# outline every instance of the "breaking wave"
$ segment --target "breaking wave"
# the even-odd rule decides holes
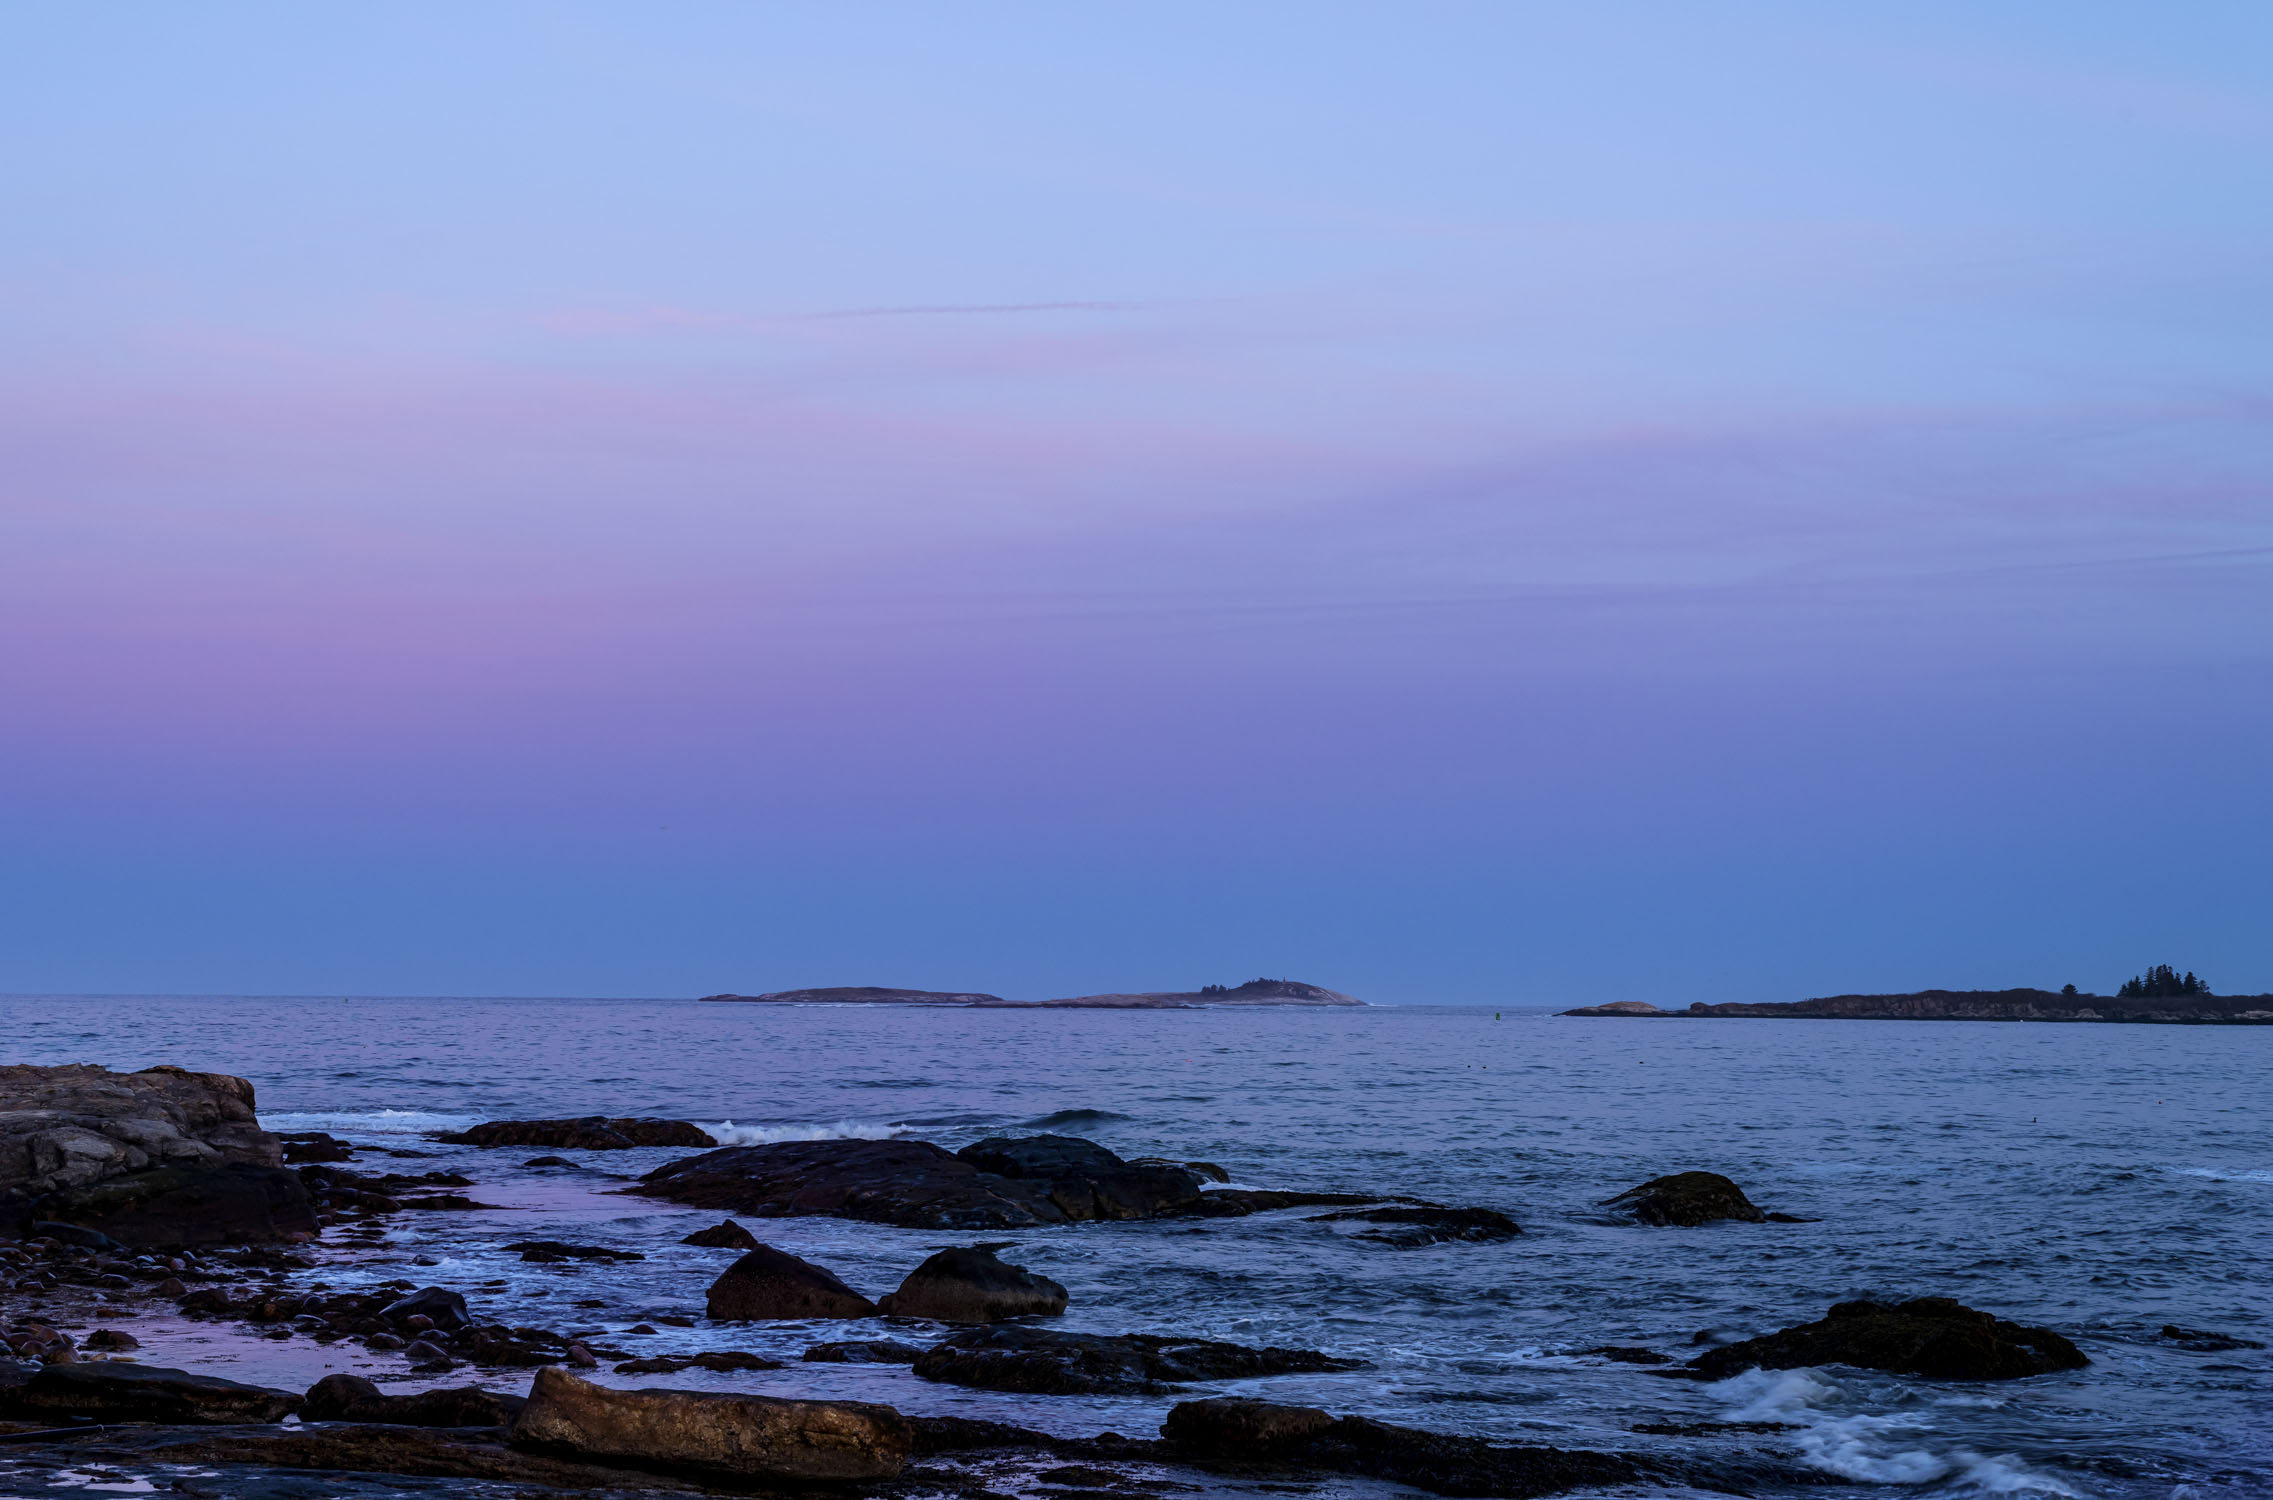
[[[322,1131],[338,1134],[416,1135],[432,1131],[460,1131],[482,1122],[485,1116],[412,1110],[381,1110],[371,1111],[299,1112],[263,1113],[258,1116],[262,1129],[274,1132]]]
[[[1875,1484],[1918,1485],[1944,1481],[1939,1493],[1966,1495],[2077,1497],[2081,1493],[2059,1480],[2029,1469],[2016,1454],[1984,1455],[1959,1446],[1937,1452],[1929,1443],[1934,1424],[1925,1416],[1838,1411],[1848,1394],[1813,1370],[1754,1370],[1717,1384],[1714,1391],[1734,1404],[1725,1419],[1742,1422],[1781,1422],[1799,1429],[1791,1437],[1805,1462],[1848,1479]]]
[[[1113,1121],[1126,1120],[1133,1117],[1122,1113],[1105,1110],[1083,1108],[1061,1110],[1022,1122],[1023,1128],[1047,1129],[1067,1127],[1095,1126]]]
[[[839,1139],[878,1140],[894,1138],[898,1133],[897,1128],[889,1124],[845,1120],[823,1125],[738,1125],[730,1121],[701,1126],[722,1145],[736,1146]]]

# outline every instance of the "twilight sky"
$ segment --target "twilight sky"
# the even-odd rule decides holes
[[[840,982],[984,988],[1021,998],[1290,974],[1389,1002],[1784,999],[1854,989],[2076,982],[2089,991],[2167,961],[2234,993],[2273,985],[2273,7],[2235,5],[516,5],[13,7],[0,30],[0,990],[693,994]]]

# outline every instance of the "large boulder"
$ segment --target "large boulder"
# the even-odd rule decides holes
[[[629,1464],[712,1472],[744,1480],[840,1482],[886,1480],[898,1476],[914,1444],[913,1429],[892,1407],[868,1403],[807,1401],[658,1389],[618,1390],[583,1381],[555,1367],[538,1371],[526,1406],[511,1431],[512,1444]]]
[[[635,1192],[691,1206],[759,1216],[825,1215],[924,1229],[1013,1229],[1094,1219],[1136,1219],[1209,1212],[1199,1172],[1176,1164],[1132,1164],[1093,1143],[1066,1136],[986,1140],[955,1154],[931,1143],[908,1140],[822,1140],[727,1148],[667,1164],[645,1175]]]
[[[261,1129],[254,1111],[254,1089],[248,1081],[231,1075],[189,1072],[169,1065],[120,1075],[96,1065],[0,1066],[0,1201],[25,1200],[154,1167],[282,1166],[278,1138]]]
[[[831,1272],[791,1254],[760,1244],[737,1260],[708,1288],[707,1313],[714,1320],[728,1321],[869,1317],[875,1315],[877,1307]]]
[[[1360,1364],[1308,1350],[1248,1347],[1224,1342],[1143,1335],[1107,1336],[1064,1332],[1005,1324],[957,1333],[913,1361],[914,1374],[926,1379],[987,1389],[1050,1394],[1164,1394],[1182,1390],[1184,1382],[1349,1370]]]
[[[511,1423],[525,1404],[522,1398],[501,1395],[470,1386],[390,1396],[368,1379],[343,1373],[324,1377],[308,1390],[298,1414],[303,1422],[360,1422],[432,1427],[496,1427]]]
[[[176,1424],[276,1423],[303,1405],[302,1395],[176,1370],[117,1362],[52,1364],[0,1396],[0,1407],[13,1417],[44,1420],[80,1417],[102,1422],[131,1421]]]
[[[680,1243],[705,1248],[726,1248],[746,1250],[757,1248],[760,1243],[751,1231],[729,1217],[714,1226],[699,1230],[682,1238]]]
[[[1713,1172],[1689,1171],[1655,1178],[1604,1201],[1604,1206],[1622,1211],[1642,1224],[1691,1227],[1718,1220],[1762,1222],[1767,1218],[1731,1179]]]
[[[962,1148],[955,1156],[989,1174],[1044,1184],[1049,1200],[1074,1221],[1147,1219],[1190,1211],[1199,1197],[1204,1176],[1189,1167],[1156,1159],[1143,1163],[1128,1162],[1096,1143],[1080,1138],[1047,1134],[1022,1138],[992,1137]]]
[[[2069,1340],[2054,1331],[2008,1322],[1946,1298],[1930,1297],[1892,1304],[1861,1300],[1834,1305],[1824,1319],[1707,1351],[1690,1362],[1690,1367],[1712,1378],[1723,1378],[1753,1367],[1777,1369],[1840,1364],[1950,1380],[2003,1380],[2084,1367],[2090,1362]]]
[[[1058,1316],[1068,1304],[1068,1292],[1061,1284],[1000,1260],[991,1246],[976,1246],[936,1252],[906,1277],[898,1289],[879,1300],[878,1310],[889,1316],[923,1318],[949,1323],[984,1324],[1025,1316]]]
[[[462,1294],[446,1288],[430,1286],[392,1300],[379,1309],[377,1317],[400,1327],[416,1316],[430,1319],[432,1326],[448,1330],[463,1328],[471,1321],[467,1305]]]
[[[647,1147],[716,1147],[719,1143],[705,1131],[690,1122],[649,1118],[613,1118],[593,1116],[571,1119],[485,1122],[462,1132],[436,1134],[435,1139],[443,1143],[488,1148],[511,1146],[599,1150],[620,1150]]]
[[[35,1216],[91,1229],[130,1247],[177,1247],[269,1241],[316,1233],[319,1227],[306,1185],[296,1172],[281,1167],[234,1163],[223,1167],[169,1166],[134,1172],[49,1194],[35,1201]]]

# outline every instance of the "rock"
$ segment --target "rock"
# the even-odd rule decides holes
[[[804,1350],[801,1359],[811,1362],[844,1363],[911,1364],[926,1351],[922,1346],[890,1340],[828,1342],[811,1346]]]
[[[681,1240],[682,1244],[711,1248],[729,1248],[747,1250],[757,1248],[760,1243],[750,1230],[730,1218],[715,1226],[694,1232]]]
[[[1657,1351],[1635,1346],[1601,1346],[1581,1352],[1590,1355],[1621,1363],[1640,1365],[1664,1365],[1672,1362],[1672,1357]]]
[[[201,1424],[269,1423],[278,1421],[303,1405],[301,1395],[170,1369],[106,1362],[47,1366],[22,1385],[5,1393],[5,1407],[14,1416],[35,1419],[78,1417],[107,1422],[124,1421]]]
[[[432,1427],[495,1427],[510,1424],[525,1403],[522,1398],[500,1395],[472,1386],[399,1395],[384,1394],[372,1381],[348,1374],[335,1374],[318,1381],[306,1394],[299,1415],[303,1422],[360,1422]]]
[[[1001,1261],[988,1246],[942,1250],[927,1259],[905,1278],[899,1289],[879,1300],[877,1310],[889,1316],[926,1318],[951,1323],[979,1324],[1026,1316],[1056,1316],[1063,1313],[1069,1296],[1062,1284]]]
[[[1038,1002],[1046,1007],[1165,1009],[1255,1005],[1362,1006],[1367,1003],[1348,995],[1305,982],[1280,979],[1259,978],[1235,986],[1207,985],[1196,991],[1111,993],[1062,998]]]
[[[463,1327],[471,1320],[462,1294],[439,1287],[428,1287],[392,1301],[379,1310],[377,1316],[387,1322],[408,1326],[411,1319],[421,1317],[431,1320],[428,1325],[451,1329]]]
[[[156,1167],[282,1166],[278,1138],[261,1129],[254,1112],[254,1089],[246,1080],[228,1075],[192,1073],[170,1066],[117,1075],[98,1065],[0,1066],[0,1205],[21,1204],[41,1196]]]
[[[1767,1217],[1747,1199],[1742,1190],[1731,1180],[1714,1172],[1690,1171],[1657,1178],[1605,1200],[1603,1205],[1629,1213],[1639,1222],[1650,1225],[1692,1227],[1716,1220],[1729,1219],[1763,1223]]]
[[[736,1260],[707,1290],[707,1314],[716,1321],[740,1321],[821,1318],[858,1318],[876,1315],[876,1305],[824,1268],[761,1243]]]
[[[1129,1165],[1133,1167],[1175,1168],[1194,1173],[1208,1181],[1222,1184],[1230,1182],[1230,1174],[1223,1166],[1207,1161],[1181,1161],[1158,1157],[1130,1158]]]
[[[1386,1227],[1358,1232],[1353,1238],[1373,1240],[1400,1248],[1416,1248],[1447,1241],[1487,1243],[1509,1240],[1522,1233],[1519,1226],[1504,1214],[1484,1208],[1452,1208],[1435,1205],[1402,1205],[1341,1211],[1313,1217],[1312,1222],[1361,1221]]]
[[[877,986],[838,986],[800,989],[749,995],[728,992],[701,997],[702,1002],[727,1002],[793,1004],[859,1004],[969,1006],[1006,1006],[1010,1003],[998,996],[975,992],[941,992]]]
[[[1131,1164],[1096,1144],[1066,1136],[986,1140],[955,1154],[924,1141],[823,1140],[728,1148],[664,1165],[642,1177],[637,1193],[693,1206],[755,1216],[828,1215],[905,1227],[935,1229],[1014,1229],[1092,1219],[1135,1219],[1210,1211],[1199,1189],[1202,1175],[1185,1167]]]
[[[291,1165],[345,1162],[353,1159],[353,1151],[350,1145],[323,1131],[283,1133],[278,1137],[281,1143],[284,1164]]]
[[[122,1351],[140,1348],[141,1342],[131,1334],[118,1330],[98,1328],[87,1335],[82,1347],[93,1350],[112,1351]]]
[[[36,1219],[27,1226],[28,1236],[51,1238],[65,1245],[102,1252],[119,1252],[128,1248],[103,1233],[74,1224]]]
[[[716,1372],[760,1371],[786,1368],[781,1362],[742,1351],[706,1351],[695,1355],[677,1356],[656,1356],[619,1363],[614,1368],[617,1374],[663,1374],[676,1373],[689,1368],[699,1368]]]
[[[528,1404],[511,1431],[513,1444],[641,1465],[700,1470],[757,1480],[868,1481],[897,1478],[910,1452],[915,1434],[892,1407],[866,1403],[807,1401],[655,1389],[611,1390],[549,1367],[536,1375]]]
[[[489,1433],[379,1424],[328,1424],[303,1428],[218,1430],[209,1436],[136,1450],[134,1457],[209,1473],[219,1466],[255,1465],[284,1470],[318,1471],[331,1476],[419,1476],[428,1480],[461,1478],[516,1486],[510,1491],[488,1487],[387,1483],[383,1489],[295,1475],[265,1486],[241,1471],[224,1479],[184,1477],[170,1482],[182,1495],[229,1496],[236,1500],[302,1500],[335,1495],[516,1495],[528,1500],[563,1500],[572,1495],[631,1497],[624,1471],[510,1450]],[[689,1482],[661,1475],[638,1475],[635,1494],[712,1492]]]
[[[1945,1298],[1921,1298],[1897,1304],[1855,1300],[1833,1306],[1823,1320],[1712,1349],[1690,1361],[1690,1367],[1713,1379],[1724,1378],[1753,1367],[1779,1369],[1841,1364],[1937,1379],[2003,1380],[2084,1367],[2090,1361],[2059,1333],[2005,1321]]]
[[[1508,1497],[1519,1500],[1575,1489],[1633,1485],[1681,1476],[1684,1466],[1624,1455],[1536,1446],[1505,1445],[1384,1424],[1358,1417],[1333,1418],[1315,1409],[1227,1398],[1178,1404],[1162,1424],[1163,1437],[1190,1459],[1244,1465],[1260,1460],[1384,1479],[1443,1495]]]
[[[525,1160],[522,1165],[526,1167],[572,1167],[577,1165],[568,1159],[555,1155],[543,1155]]]
[[[158,1283],[153,1289],[153,1294],[159,1298],[178,1299],[186,1294],[186,1286],[178,1277],[168,1276]]]
[[[166,1166],[109,1177],[88,1185],[65,1189],[37,1200],[39,1214],[99,1231],[122,1244],[137,1247],[165,1247],[272,1242],[315,1233],[319,1227],[306,1190],[297,1174],[281,1167],[238,1163],[221,1167]]]
[[[427,1339],[415,1339],[406,1345],[403,1352],[414,1368],[448,1369],[455,1366],[448,1351],[439,1344]]]
[[[1204,1191],[1187,1212],[1199,1217],[1244,1217],[1255,1213],[1302,1207],[1370,1205],[1382,1203],[1382,1194],[1271,1189],[1227,1189]]]
[[[462,1132],[438,1134],[432,1138],[446,1144],[481,1147],[526,1146],[594,1150],[618,1150],[645,1147],[716,1147],[719,1143],[706,1132],[689,1122],[646,1118],[613,1118],[593,1116],[576,1119],[486,1122]]]
[[[2224,1352],[2248,1349],[2264,1349],[2265,1343],[2222,1333],[2188,1329],[2175,1325],[2165,1325],[2159,1333],[2162,1338],[2194,1352]]]
[[[1075,1137],[1047,1134],[1021,1138],[995,1137],[959,1149],[956,1156],[985,1172],[1011,1179],[1044,1183],[1050,1199],[1070,1221],[1151,1219],[1185,1211],[1198,1200],[1202,1178],[1196,1171],[1162,1162],[1152,1166],[1129,1162],[1093,1142]]]
[[[1350,1370],[1360,1364],[1307,1350],[1250,1347],[1220,1342],[1141,1335],[1103,1336],[1006,1325],[961,1332],[928,1350],[914,1362],[913,1372],[921,1378],[986,1389],[1051,1394],[1166,1394],[1181,1390],[1183,1382]]]
[[[595,1261],[613,1263],[641,1261],[646,1258],[643,1253],[552,1241],[524,1241],[506,1244],[502,1249],[519,1253],[523,1261],[535,1263],[555,1263],[565,1261]]]

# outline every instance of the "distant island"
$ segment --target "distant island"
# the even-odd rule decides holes
[[[705,1002],[793,1004],[871,1004],[995,1008],[1175,1009],[1253,1006],[1363,1006],[1367,1002],[1315,985],[1292,980],[1259,978],[1236,986],[1206,985],[1195,991],[1110,993],[1035,1001],[1011,1001],[995,995],[972,992],[944,992],[884,987],[835,987],[799,989],[750,995],[723,993],[700,997]]]
[[[1988,991],[1928,990],[1909,994],[1843,995],[1780,1003],[1694,1003],[1684,1009],[1663,1009],[1643,1002],[1623,1001],[1561,1012],[1565,1016],[1651,1018],[1753,1018],[2187,1024],[2273,1024],[2273,995],[2218,997],[2200,989],[2184,994],[2133,994],[2108,997],[2078,993],[2072,987],[2060,992],[2029,988]]]

